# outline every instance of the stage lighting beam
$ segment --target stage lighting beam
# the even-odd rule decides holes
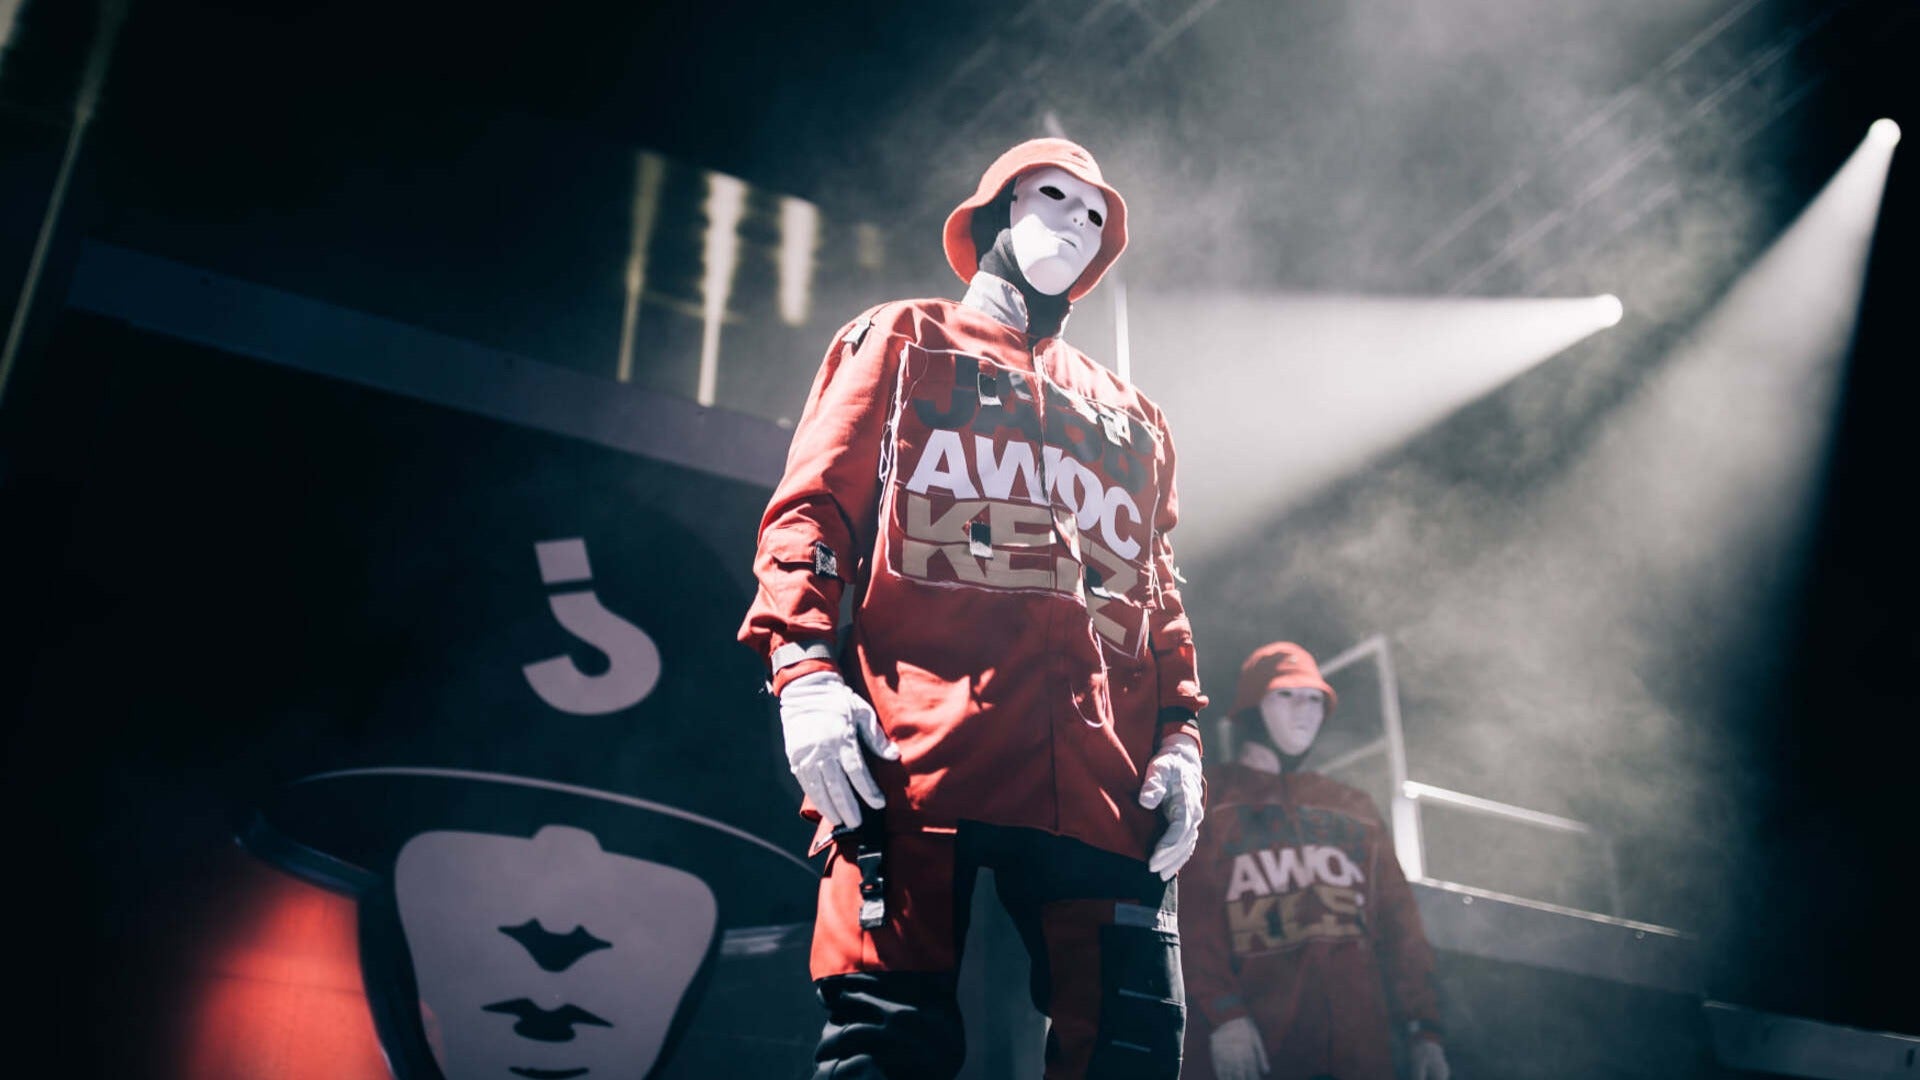
[[[1148,294],[1133,290],[1129,315],[1135,355],[1155,362],[1137,372],[1140,385],[1163,406],[1179,433],[1185,557],[1195,561],[1231,547],[1241,531],[1368,467],[1372,462],[1507,381],[1619,320],[1621,302],[1611,295],[1562,298],[1429,298],[1299,295],[1240,296]]]
[[[1399,641],[1441,670],[1505,673],[1500,691],[1521,705],[1470,737],[1477,755],[1498,762],[1509,724],[1545,725],[1586,744],[1595,755],[1687,756],[1689,715],[1650,689],[1648,673],[1734,644],[1751,656],[1783,649],[1792,626],[1775,605],[1801,587],[1800,564],[1814,522],[1890,156],[1884,135],[1869,134],[1816,198],[1596,428],[1564,470],[1509,506],[1421,516],[1417,560],[1397,548],[1386,552],[1387,565],[1426,567],[1393,580],[1419,602],[1373,618],[1405,622]],[[1623,811],[1653,816],[1676,796],[1644,775],[1608,793]],[[1462,681],[1437,708],[1471,711],[1482,687]],[[1664,783],[1708,784],[1711,778],[1678,767]],[[1503,797],[1526,805],[1535,797],[1523,788]],[[1597,720],[1614,725],[1591,742]]]

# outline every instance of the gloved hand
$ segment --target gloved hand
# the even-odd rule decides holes
[[[1441,1043],[1425,1038],[1414,1038],[1408,1048],[1410,1068],[1413,1080],[1450,1080],[1450,1070]]]
[[[1270,1067],[1259,1031],[1249,1017],[1239,1017],[1222,1024],[1210,1034],[1210,1051],[1217,1080],[1258,1080],[1268,1072]]]
[[[1149,857],[1149,869],[1167,880],[1173,878],[1191,855],[1196,845],[1203,809],[1202,769],[1198,746],[1189,735],[1176,735],[1169,739],[1148,762],[1139,799],[1140,805],[1150,809],[1162,807],[1169,826]]]
[[[786,685],[779,696],[780,712],[789,766],[804,791],[825,819],[835,828],[857,826],[862,820],[861,800],[877,809],[886,802],[864,759],[861,744],[883,759],[897,762],[901,752],[886,736],[871,705],[848,687],[836,671],[822,671],[805,675]]]

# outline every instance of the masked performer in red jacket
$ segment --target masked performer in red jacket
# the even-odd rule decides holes
[[[947,260],[968,287],[964,300],[922,299],[880,304],[850,323],[832,340],[794,436],[784,475],[762,520],[755,566],[760,588],[740,636],[769,660],[791,766],[821,824],[815,848],[833,845],[820,897],[810,966],[829,1016],[817,1054],[819,1077],[952,1077],[964,1053],[954,985],[976,871],[987,866],[1032,958],[1032,998],[1051,1019],[1046,1076],[1177,1076],[1184,1023],[1173,876],[1192,851],[1201,812],[1200,685],[1167,535],[1177,521],[1173,442],[1158,406],[1059,337],[1071,303],[1089,292],[1126,245],[1126,206],[1085,149],[1063,139],[1035,139],[1002,154],[945,224]],[[838,625],[849,592],[850,626]]]
[[[1415,902],[1378,812],[1365,793],[1300,767],[1337,701],[1310,654],[1296,644],[1278,641],[1256,650],[1243,664],[1231,718],[1240,752],[1215,778],[1201,842],[1186,872],[1182,916],[1188,996],[1198,1014],[1188,1036],[1189,1076],[1227,1080],[1334,1078],[1341,1080],[1393,1080],[1392,1030],[1405,1033],[1414,1080],[1448,1080],[1449,1070],[1440,1041],[1432,959]]]

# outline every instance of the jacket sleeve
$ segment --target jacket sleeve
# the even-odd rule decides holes
[[[792,439],[783,476],[761,520],[754,566],[758,590],[737,637],[769,661],[775,651],[791,643],[832,642],[835,637],[843,592],[875,536],[883,445],[897,367],[896,339],[878,319],[885,306],[871,310],[842,329],[830,344]],[[831,665],[805,660],[784,674],[802,673]]]
[[[1183,604],[1169,535],[1179,518],[1174,444],[1163,414],[1159,416],[1161,436],[1159,451],[1164,458],[1162,494],[1154,515],[1152,543],[1152,586],[1149,616],[1149,642],[1157,669],[1163,736],[1178,729],[1200,740],[1198,725],[1191,720],[1209,703],[1200,686],[1192,630]]]
[[[1237,973],[1232,966],[1225,902],[1225,881],[1221,875],[1219,825],[1212,806],[1206,807],[1210,816],[1202,823],[1199,847],[1179,876],[1180,949],[1188,1009],[1206,1020],[1204,1035],[1230,1020],[1248,1015]]]
[[[1405,1030],[1409,1022],[1418,1021],[1420,1035],[1437,1039],[1441,1031],[1432,950],[1425,936],[1420,914],[1410,887],[1384,830],[1377,831],[1373,862],[1373,895],[1376,945],[1391,1016],[1396,1029]]]

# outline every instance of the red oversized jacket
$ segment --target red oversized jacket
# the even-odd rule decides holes
[[[786,644],[834,640],[845,588],[853,587],[851,635],[837,665],[851,686],[869,700],[903,756],[898,763],[869,760],[887,799],[889,829],[944,827],[962,819],[1047,830],[1143,859],[1158,829],[1157,815],[1136,805],[1143,767],[1165,732],[1157,728],[1161,708],[1203,709],[1190,627],[1176,585],[1167,534],[1177,521],[1173,445],[1160,409],[1134,388],[1057,337],[1035,341],[974,307],[934,298],[882,304],[845,327],[829,348],[793,438],[786,469],[762,520],[755,566],[759,589],[739,636],[766,657]]]
[[[1432,954],[1424,936],[1417,907],[1377,811],[1366,794],[1314,772],[1272,774],[1234,763],[1221,770],[1213,785],[1197,850],[1181,875],[1182,958],[1190,1013],[1186,1075],[1212,1080],[1207,1038],[1216,1027],[1236,1017],[1251,1017],[1262,1036],[1272,1069],[1268,1080],[1329,1075],[1346,1080],[1393,1080],[1392,1027],[1419,1020],[1424,1031],[1439,1030]]]

